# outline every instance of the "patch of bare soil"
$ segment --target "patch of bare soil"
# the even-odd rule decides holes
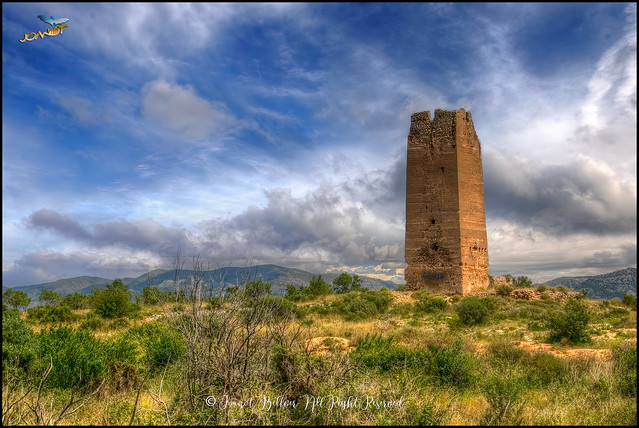
[[[412,292],[397,291],[393,291],[392,293],[394,301],[395,304],[406,303],[412,303],[416,301],[412,296]]]
[[[600,361],[612,360],[612,350],[608,349],[601,349],[579,348],[569,349],[553,350],[551,344],[521,341],[518,345],[518,347],[530,352],[545,352],[561,358],[593,358]]]
[[[485,352],[488,348],[490,346],[489,343],[483,340],[480,340],[476,345],[476,351],[474,351],[478,354],[481,354]]]
[[[327,336],[325,337],[318,337],[307,340],[305,344],[307,352],[316,352],[320,356],[327,357],[333,355],[334,352],[340,352],[343,354],[349,353],[357,348],[349,339],[338,337],[333,337]]]

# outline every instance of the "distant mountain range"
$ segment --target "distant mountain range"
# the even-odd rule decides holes
[[[202,278],[204,282],[213,284],[214,289],[220,289],[223,285],[230,286],[243,284],[249,281],[256,281],[260,280],[271,283],[271,295],[282,296],[286,294],[286,285],[291,284],[308,286],[314,274],[301,270],[269,264],[249,267],[227,267],[202,272]],[[114,279],[84,276],[44,283],[11,288],[25,292],[32,301],[31,307],[36,304],[41,290],[46,289],[65,295],[77,292],[89,295],[94,287],[104,288]],[[144,287],[151,285],[165,291],[174,289],[175,270],[159,270],[146,273],[136,278],[122,278],[123,282],[128,285],[134,295],[141,292]],[[371,289],[379,289],[383,287],[390,289],[397,288],[394,283],[360,275],[362,286]],[[340,274],[326,273],[321,276],[326,282],[331,283]],[[191,270],[181,270],[178,279],[187,279],[195,273]],[[2,286],[3,294],[8,287]]]
[[[601,299],[622,298],[624,294],[630,294],[637,295],[637,268],[628,268],[604,274],[593,276],[565,277],[558,278],[545,282],[544,284],[552,286],[562,285],[577,290],[587,289],[587,297],[593,299]]]
[[[314,274],[301,270],[269,264],[249,267],[228,267],[202,272],[203,280],[218,289],[224,284],[230,286],[258,280],[271,283],[271,295],[282,296],[286,293],[286,286],[291,283],[297,286],[308,285]],[[624,293],[637,294],[637,268],[627,268],[602,275],[557,278],[543,283],[552,286],[562,285],[577,290],[586,289],[588,298],[601,299],[622,298]],[[105,288],[113,279],[99,277],[82,276],[45,283],[12,288],[25,292],[32,300],[31,306],[35,305],[41,290],[46,289],[65,295],[75,293],[90,294],[94,287]],[[135,278],[122,278],[123,282],[128,285],[134,295],[141,292],[144,287],[151,285],[165,291],[174,289],[175,270],[156,270]],[[387,288],[391,290],[397,288],[394,283],[360,275],[364,287],[371,289]],[[340,274],[329,273],[321,275],[326,282],[331,283]],[[188,279],[194,272],[190,270],[184,270],[179,272],[179,279]],[[2,286],[3,294],[7,288]]]

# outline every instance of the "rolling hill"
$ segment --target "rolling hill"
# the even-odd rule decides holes
[[[587,296],[592,299],[601,299],[622,298],[625,293],[637,295],[637,268],[627,268],[620,270],[596,276],[562,277],[545,282],[546,285],[554,286],[561,285],[578,290],[584,289],[588,291]]]
[[[271,295],[280,296],[286,294],[286,285],[293,284],[297,286],[308,285],[314,274],[301,270],[269,264],[249,267],[227,267],[202,272],[202,278],[204,282],[213,284],[214,289],[218,289],[224,285],[229,286],[238,285],[250,281],[260,280],[271,283]],[[82,294],[90,294],[94,287],[103,288],[114,280],[107,278],[83,276],[44,283],[12,288],[25,292],[32,301],[31,306],[35,305],[41,290],[46,289],[64,295],[78,292]],[[142,291],[144,287],[151,285],[165,291],[174,289],[175,270],[156,270],[133,278],[122,278],[123,282],[128,285],[134,295]],[[360,276],[363,287],[374,289],[385,287],[389,289],[396,289],[396,284],[364,276]],[[327,283],[331,283],[340,274],[329,273],[321,275]],[[181,270],[178,279],[187,279],[195,273],[190,270]],[[3,293],[8,288],[3,286]]]

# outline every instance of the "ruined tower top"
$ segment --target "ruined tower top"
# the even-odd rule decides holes
[[[488,284],[488,261],[480,142],[475,132],[471,114],[463,109],[449,111],[437,109],[432,119],[429,111],[412,114],[407,151],[406,216],[405,258],[408,265],[405,274],[408,289],[426,288],[441,292],[466,294],[473,290],[486,288]]]
[[[467,112],[462,108],[455,110],[448,110],[436,109],[434,112],[434,118],[431,118],[431,112],[429,111],[418,112],[411,115],[411,128],[410,133],[420,133],[420,131],[431,130],[434,123],[436,123],[441,126],[449,126],[460,119],[468,124],[474,134],[474,125],[473,125],[471,112]]]

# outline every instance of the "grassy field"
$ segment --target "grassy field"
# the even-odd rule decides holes
[[[285,299],[235,293],[235,297],[208,301],[139,305],[134,313],[121,318],[101,318],[91,310],[74,310],[75,318],[60,322],[41,322],[3,310],[3,424],[45,424],[50,423],[115,425],[240,424],[265,425],[636,425],[636,309],[618,301],[572,300],[565,292],[541,294],[530,300],[484,293],[474,299],[420,292],[390,292],[383,290],[328,295],[294,303]],[[581,321],[579,313],[587,318],[580,335],[570,336]]]

